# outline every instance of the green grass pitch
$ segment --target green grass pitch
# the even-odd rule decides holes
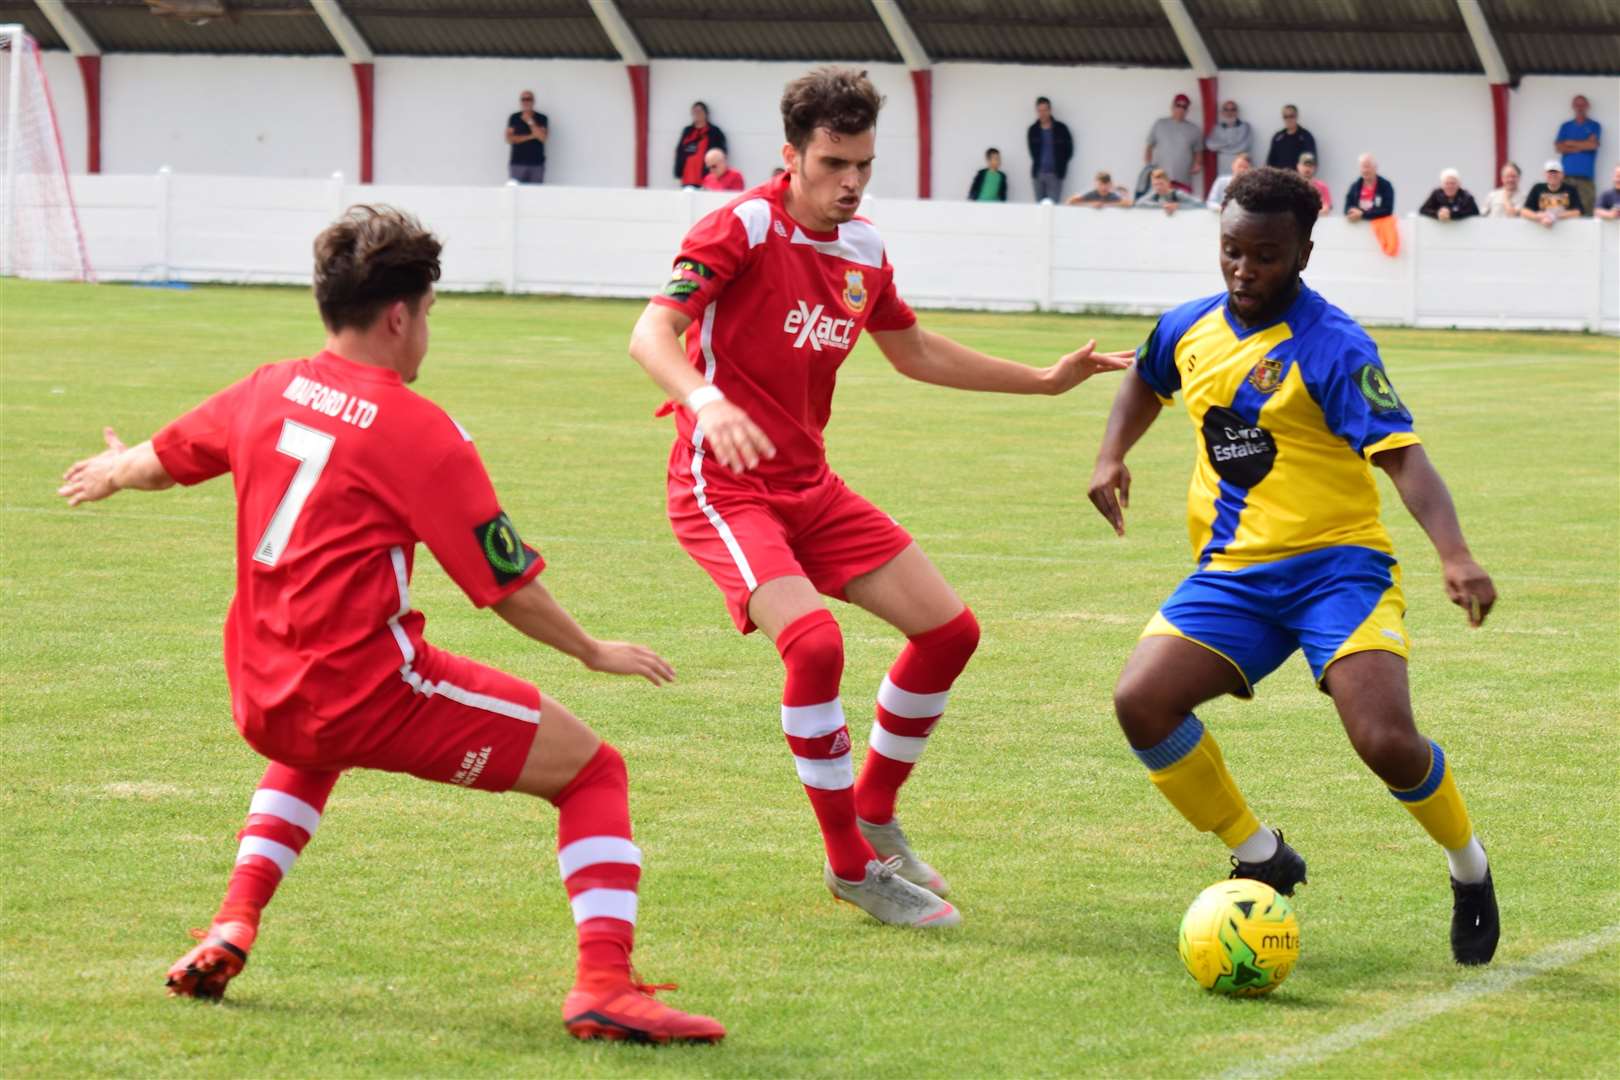
[[[434,344],[418,386],[475,434],[509,513],[551,563],[544,581],[596,634],[647,641],[672,658],[682,678],[670,689],[592,675],[470,607],[426,555],[413,594],[435,642],[533,678],[626,752],[638,840],[647,853],[638,962],[647,977],[681,982],[672,1003],[721,1017],[732,1036],[717,1049],[580,1045],[564,1036],[557,1009],[572,974],[572,926],[555,869],[551,807],[362,771],[339,783],[320,831],[269,910],[253,960],[221,1008],[164,998],[162,974],[217,904],[260,762],[231,728],[219,633],[232,585],[232,494],[227,482],[67,511],[52,494],[60,472],[111,424],[132,441],[262,361],[314,352],[322,336],[303,290],[59,286],[1,282],[0,687],[5,756],[0,796],[0,1071],[7,1075],[747,1075],[751,1076],[1206,1075],[1268,1066],[1273,1056],[1494,976],[1449,961],[1447,867],[1421,830],[1358,762],[1298,657],[1265,683],[1256,702],[1217,701],[1203,712],[1255,808],[1310,859],[1311,881],[1297,896],[1304,948],[1298,969],[1272,999],[1234,1002],[1199,992],[1176,958],[1176,928],[1187,903],[1228,868],[1218,842],[1193,832],[1155,793],[1115,729],[1109,691],[1141,625],[1190,566],[1183,507],[1193,437],[1179,411],[1165,415],[1135,453],[1128,538],[1116,540],[1083,496],[1114,382],[1103,378],[1057,400],[960,394],[906,382],[865,342],[845,365],[828,436],[833,466],[905,524],[979,614],[985,639],[900,807],[915,842],[952,880],[966,924],[948,937],[883,929],[824,893],[818,835],[778,729],[779,662],[768,642],[734,634],[715,590],[672,540],[662,510],[669,423],[651,417],[660,396],[623,353],[636,303],[446,295],[433,313]],[[1620,922],[1620,815],[1617,811],[1617,347],[1612,337],[1395,331],[1374,333],[1503,599],[1481,632],[1445,601],[1433,551],[1381,480],[1406,578],[1419,724],[1446,747],[1496,869],[1505,931],[1496,971]],[[1620,948],[1613,939],[1582,960],[1295,1067],[1292,1075],[1602,1076],[1620,1063]],[[924,313],[924,324],[1005,356],[1042,364],[1090,336],[1117,349],[1145,337],[1147,319]],[[860,753],[873,693],[901,638],[865,614],[837,605],[850,649],[844,695]]]

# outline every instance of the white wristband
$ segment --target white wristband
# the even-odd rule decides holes
[[[717,401],[725,400],[725,396],[720,389],[711,384],[705,383],[686,396],[685,403],[688,409],[695,415],[704,407]]]

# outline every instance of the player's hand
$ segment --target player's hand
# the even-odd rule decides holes
[[[114,479],[114,472],[119,459],[127,449],[112,427],[104,427],[103,434],[107,448],[97,455],[74,463],[65,473],[57,494],[67,499],[68,506],[76,506],[80,503],[98,501],[116,493],[119,489]]]
[[[1088,492],[1088,497],[1098,511],[1113,527],[1117,536],[1125,536],[1124,511],[1128,506],[1129,492],[1131,480],[1130,473],[1124,462],[1120,461],[1099,461],[1095,467]]]
[[[1442,568],[1446,592],[1449,599],[1467,612],[1470,627],[1480,627],[1496,602],[1497,594],[1491,579],[1484,569],[1471,558],[1463,557],[1443,564]]]
[[[1135,354],[1133,350],[1108,353],[1095,353],[1096,341],[1090,340],[1078,350],[1064,356],[1056,363],[1043,372],[1047,394],[1060,394],[1072,389],[1093,375],[1105,371],[1124,370],[1131,365]]]
[[[706,404],[700,411],[698,417],[704,436],[704,446],[713,452],[723,465],[735,472],[741,473],[757,467],[761,461],[775,458],[776,449],[760,428],[739,407],[723,399]]]
[[[596,641],[593,648],[582,660],[589,670],[602,673],[643,677],[657,687],[675,680],[675,671],[668,661],[649,648],[635,643],[609,641]]]

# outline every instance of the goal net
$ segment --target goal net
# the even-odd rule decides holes
[[[38,44],[17,25],[0,25],[0,171],[0,274],[34,278],[89,281],[93,276],[71,191],[61,139]]]

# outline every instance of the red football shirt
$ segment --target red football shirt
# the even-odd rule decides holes
[[[809,231],[786,213],[782,200],[791,178],[785,174],[755,188],[697,222],[685,238],[668,284],[653,301],[680,310],[695,319],[685,338],[691,363],[765,431],[778,453],[754,472],[767,481],[792,484],[812,483],[827,471],[822,433],[828,421],[837,371],[865,327],[877,331],[903,330],[915,323],[915,315],[897,294],[880,235],[871,222],[859,217],[827,233]],[[700,442],[693,415],[683,406],[676,408],[679,438]],[[717,460],[708,468],[725,472]]]
[[[360,707],[380,691],[408,693],[414,686],[411,662],[421,651],[424,616],[410,609],[408,587],[417,541],[424,542],[452,578],[480,608],[501,600],[541,572],[543,560],[522,542],[503,511],[471,438],[442,409],[407,388],[397,373],[323,352],[312,359],[284,361],[259,368],[159,431],[152,443],[168,474],[187,486],[232,472],[237,500],[237,588],[225,625],[225,659],[238,727],[272,732],[276,745],[314,753],[319,743],[358,736],[341,722],[360,722],[373,713]]]

